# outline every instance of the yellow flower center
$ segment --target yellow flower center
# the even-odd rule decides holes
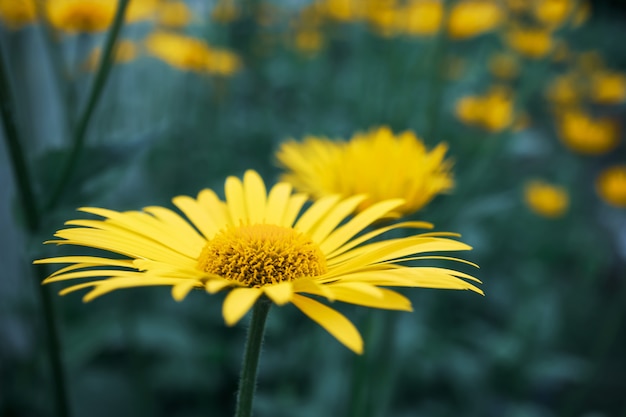
[[[326,272],[326,263],[325,258],[318,245],[307,236],[292,229],[274,225],[262,224],[256,224],[229,228],[216,234],[214,238],[207,242],[198,260],[198,268],[205,272],[218,275],[231,280],[239,282],[249,287],[256,287],[283,282],[292,281],[301,277],[311,277],[318,276]]]

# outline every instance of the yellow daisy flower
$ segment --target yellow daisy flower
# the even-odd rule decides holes
[[[466,280],[479,281],[468,274],[445,268],[409,265],[405,263],[435,258],[468,262],[454,258],[432,255],[432,252],[470,250],[468,245],[448,238],[452,233],[424,233],[401,238],[371,241],[392,229],[431,228],[430,223],[406,222],[364,230],[404,203],[401,199],[381,201],[348,219],[365,197],[355,196],[345,199],[335,195],[320,199],[302,211],[307,196],[293,193],[289,183],[278,183],[268,193],[261,177],[255,171],[247,171],[242,181],[235,177],[226,178],[224,202],[211,189],[202,190],[195,199],[188,196],[178,196],[172,200],[188,219],[167,208],[151,206],[139,211],[118,212],[101,208],[80,208],[81,211],[99,216],[105,220],[72,220],[65,223],[71,227],[58,231],[49,243],[90,247],[114,253],[121,257],[65,256],[36,260],[38,264],[56,263],[70,264],[47,277],[45,284],[82,278],[90,280],[61,290],[61,295],[86,288],[92,289],[82,299],[88,301],[117,289],[147,286],[171,286],[173,298],[181,301],[194,288],[204,289],[211,294],[228,289],[223,305],[223,315],[227,325],[235,325],[263,295],[278,305],[291,303],[353,351],[360,354],[363,349],[362,338],[352,323],[340,313],[310,296],[376,308],[411,311],[411,302],[399,293],[383,287],[418,287],[471,290],[481,294],[482,290]]]
[[[283,176],[283,180],[292,183],[296,188],[317,198],[335,194],[346,195],[367,194],[368,198],[361,203],[359,209],[363,209],[376,202],[392,198],[403,198],[406,202],[394,210],[394,215],[413,213],[428,204],[437,194],[447,192],[454,186],[451,171],[452,162],[444,159],[447,148],[447,144],[441,143],[429,151],[421,140],[411,130],[396,135],[387,127],[378,127],[366,132],[355,133],[349,142],[331,140],[310,136],[299,142],[292,140],[282,144],[276,155],[279,163],[288,170]]]
[[[620,164],[604,169],[596,179],[595,184],[596,190],[599,195],[606,203],[619,208],[626,208],[626,164]]]
[[[37,21],[37,15],[34,0],[0,0],[0,22],[5,25],[10,29],[15,30],[27,25],[31,24]]]
[[[524,195],[525,201],[528,206],[534,213],[547,218],[558,218],[563,216],[567,210],[569,205],[569,194],[565,188],[539,180],[534,180],[527,183],[524,190]]]

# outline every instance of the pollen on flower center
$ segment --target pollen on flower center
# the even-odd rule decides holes
[[[291,229],[275,225],[261,224],[256,224],[229,228],[220,232],[205,245],[198,260],[198,268],[208,273],[216,274],[228,279],[239,282],[250,287],[256,287],[290,281],[302,277],[311,277],[318,276],[326,272],[326,263],[325,258],[318,245],[305,235]]]

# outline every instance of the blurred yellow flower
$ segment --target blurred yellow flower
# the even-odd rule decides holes
[[[533,15],[541,23],[550,27],[557,27],[564,23],[569,16],[573,9],[574,5],[573,0],[535,0],[533,3]]]
[[[110,0],[49,0],[45,3],[48,18],[52,26],[60,30],[68,32],[87,32],[85,33],[98,32],[107,29],[112,22],[116,11],[117,2]]]
[[[551,32],[547,30],[535,28],[513,28],[506,35],[506,40],[509,46],[514,50],[525,56],[535,59],[541,58],[547,55],[552,49],[554,45]]]
[[[478,126],[493,132],[499,132],[510,126],[514,120],[514,102],[512,93],[510,89],[500,86],[493,86],[484,96],[466,96],[457,101],[456,106],[456,116],[463,122],[467,124]]]
[[[318,52],[321,48],[323,44],[323,36],[319,29],[309,29],[303,28],[297,30],[294,40],[294,44],[297,49],[303,52],[308,54],[312,54]]]
[[[547,88],[546,94],[546,98],[556,105],[563,106],[570,106],[578,104],[581,101],[583,92],[582,85],[579,75],[575,73],[567,73],[554,78]]]
[[[321,10],[331,19],[343,22],[348,22],[358,20],[363,18],[364,6],[364,0],[319,0],[318,3]]]
[[[89,288],[83,298],[85,302],[119,289],[160,286],[170,287],[173,298],[181,302],[194,288],[211,294],[227,291],[222,306],[222,314],[227,325],[236,325],[262,296],[279,306],[290,303],[355,353],[363,353],[363,341],[357,329],[345,316],[320,301],[343,302],[366,307],[412,312],[411,300],[387,287],[417,287],[468,290],[483,294],[482,290],[475,285],[479,280],[463,272],[420,264],[432,257],[467,262],[450,256],[432,256],[432,253],[471,250],[467,244],[448,238],[456,234],[436,232],[417,234],[414,229],[433,227],[425,222],[404,222],[378,228],[375,224],[404,203],[402,199],[385,200],[352,217],[363,196],[341,197],[333,194],[302,210],[307,196],[292,193],[292,185],[280,182],[267,192],[264,182],[255,171],[247,171],[242,178],[228,177],[225,184],[225,201],[220,200],[213,190],[203,189],[197,197],[179,196],[172,200],[185,217],[165,207],[147,207],[140,211],[121,212],[93,207],[79,209],[104,219],[70,220],[48,243],[96,248],[104,252],[104,256],[63,256],[37,260],[36,264],[68,264],[45,279],[43,284],[88,279],[61,290],[60,295]],[[400,228],[410,236],[402,238],[381,238],[384,232]]]
[[[626,208],[626,165],[616,165],[606,169],[600,174],[596,180],[596,190],[599,196],[608,204],[620,208]]]
[[[516,78],[520,72],[520,66],[518,58],[514,54],[508,53],[496,53],[491,56],[488,62],[488,66],[490,71],[495,77],[506,80],[510,80]]]
[[[117,43],[114,55],[114,62],[119,63],[126,63],[130,62],[136,58],[138,54],[138,49],[134,42],[129,40],[121,40]],[[96,69],[100,62],[102,53],[102,49],[98,47],[91,52],[84,65],[88,71],[92,71]]]
[[[214,7],[211,12],[211,19],[217,22],[222,23],[227,23],[232,22],[236,20],[240,17],[241,13],[240,7],[236,4],[234,0],[218,0],[217,4]]]
[[[569,196],[565,188],[547,183],[539,180],[535,180],[527,183],[524,192],[525,201],[529,208],[535,213],[541,216],[549,218],[556,218],[560,217],[567,211],[569,204]]]
[[[361,211],[380,201],[391,198],[403,198],[406,202],[393,210],[399,214],[408,214],[417,211],[426,205],[438,194],[450,191],[454,185],[451,171],[452,163],[444,159],[448,145],[441,143],[429,152],[422,141],[410,130],[396,135],[387,127],[378,127],[365,132],[356,133],[348,142],[310,136],[299,142],[292,140],[282,144],[276,154],[279,164],[287,170],[282,176],[283,180],[291,183],[299,190],[309,194],[317,199],[330,195],[337,194],[348,196],[363,194],[369,197],[358,206]]]
[[[199,39],[169,32],[154,32],[145,39],[146,48],[148,53],[164,61],[175,68],[203,73],[209,73],[219,75],[232,75],[240,69],[241,65],[240,59],[235,53],[225,49],[213,48],[203,41]]]
[[[367,20],[381,36],[390,37],[398,34],[401,28],[401,23],[402,11],[397,5],[395,0],[379,0],[366,2],[365,12]]]
[[[462,0],[452,6],[449,17],[448,26],[448,32],[451,37],[457,39],[463,39],[473,37],[495,29],[501,24],[505,16],[498,4],[490,0]]]
[[[602,71],[592,75],[590,86],[590,94],[592,101],[602,104],[615,104],[623,102],[626,98],[626,74],[616,72]]]
[[[160,26],[171,28],[181,28],[186,26],[191,23],[193,16],[192,12],[184,1],[167,1],[159,4],[157,11],[157,21]]]
[[[559,136],[562,142],[570,149],[578,153],[594,155],[607,153],[616,147],[618,143],[619,135],[618,126],[614,120],[606,118],[594,118],[577,109],[562,111],[557,117]]]
[[[521,14],[526,12],[529,8],[531,4],[530,4],[529,0],[505,0],[505,2],[504,2],[506,6],[509,11],[515,14]]]
[[[402,20],[402,31],[407,34],[413,36],[422,36],[436,34],[440,27],[443,17],[443,6],[439,0],[412,0],[408,2],[400,16]]]
[[[0,21],[8,28],[14,30],[33,23],[37,21],[37,13],[34,0],[0,0]]]
[[[69,32],[81,32],[86,33],[99,32],[108,28],[113,21],[118,4],[116,0],[47,0],[45,3],[47,15],[51,25],[57,29]],[[154,12],[158,0],[132,0],[128,6],[125,15],[126,22],[134,22],[151,18]]]

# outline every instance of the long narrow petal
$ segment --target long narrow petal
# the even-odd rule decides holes
[[[290,197],[282,219],[280,225],[287,227],[292,227],[305,202],[307,201],[308,197],[304,194],[295,194]]]
[[[362,354],[363,350],[363,341],[360,334],[353,324],[344,316],[335,310],[310,298],[294,294],[291,302],[307,316],[321,326],[343,344],[357,354]]]
[[[172,199],[173,202],[185,215],[203,235],[207,239],[211,239],[220,228],[211,216],[209,212],[196,200],[188,196],[179,196]]]
[[[231,223],[236,226],[240,225],[242,222],[246,224],[248,218],[245,205],[243,186],[240,180],[237,177],[231,176],[227,178],[225,185],[225,194],[227,203],[227,207],[230,215]]]
[[[265,223],[281,225],[282,219],[287,207],[292,188],[291,184],[285,183],[278,183],[270,190],[267,201],[267,209],[265,215]]]
[[[304,233],[308,233],[319,221],[325,217],[331,208],[337,204],[340,199],[340,195],[329,195],[321,198],[313,203],[303,214],[295,224],[294,228]]]
[[[236,288],[230,291],[226,297],[223,304],[223,315],[227,325],[232,326],[236,324],[249,310],[254,304],[264,291],[258,288],[242,288]]]
[[[245,171],[243,182],[245,202],[249,219],[252,224],[260,223],[264,222],[267,202],[266,203],[267,193],[265,185],[259,174],[251,170]]]
[[[326,240],[321,245],[323,253],[330,253],[336,249],[377,220],[381,218],[386,214],[405,203],[403,199],[394,199],[380,202],[369,207],[357,215],[347,223],[330,234]]]
[[[263,289],[264,293],[275,303],[278,305],[283,305],[291,301],[293,293],[293,286],[292,282],[284,282],[278,284],[265,286]]]
[[[362,283],[344,283],[333,285],[327,285],[333,293],[337,301],[340,301],[367,307],[393,310],[412,311],[411,301],[397,292],[383,288],[379,288],[372,286],[378,290],[378,294],[376,295],[366,291],[365,286],[371,285]]]
[[[217,228],[220,230],[231,224],[228,217],[228,211],[225,203],[221,201],[215,193],[215,192],[209,189],[203,189],[198,195],[198,202],[208,213],[215,223]]]
[[[309,231],[311,238],[314,242],[322,242],[346,217],[355,211],[358,206],[365,200],[366,196],[364,195],[356,195],[340,202],[327,213],[326,217],[317,224],[313,230]]]

